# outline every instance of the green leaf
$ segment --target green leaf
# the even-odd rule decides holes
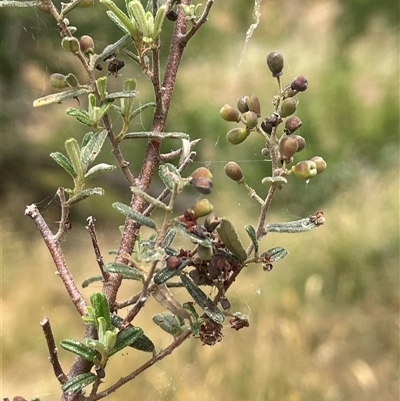
[[[105,322],[105,327],[107,331],[111,328],[111,324],[110,311],[108,301],[104,293],[98,292],[93,292],[90,296],[90,301],[93,308],[96,319],[97,320],[100,318],[104,318]]]
[[[93,132],[87,132],[82,139],[81,145],[81,149],[83,149],[89,142],[94,134]]]
[[[129,345],[131,347],[144,352],[154,352],[155,348],[155,347],[152,341],[144,334],[141,335],[141,336],[137,338],[134,342]],[[116,327],[117,327],[122,323],[123,319],[119,316],[115,314],[111,314],[111,318],[112,324]],[[122,336],[125,330],[121,330],[118,336]],[[130,324],[126,327],[128,328],[133,327],[136,327]],[[117,341],[118,343],[118,339],[117,337]]]
[[[299,220],[288,222],[281,222],[268,224],[266,227],[266,232],[289,233],[297,233],[309,231],[318,227],[323,224],[312,218],[308,217],[309,218],[304,218]]]
[[[96,81],[96,86],[98,91],[101,98],[102,99],[104,99],[107,94],[106,88],[107,90],[107,85],[108,77],[106,76],[101,76],[103,77],[99,77]]]
[[[111,262],[104,265],[104,270],[108,272],[118,274],[122,274],[124,279],[142,280],[144,277],[143,272],[134,267],[121,263],[115,262]]]
[[[157,11],[157,12],[156,16],[154,20],[153,37],[153,39],[156,39],[159,34],[161,30],[162,26],[166,13],[166,6],[164,3]]]
[[[54,159],[52,160],[54,160],[65,170],[74,178],[78,177],[74,169],[69,160],[66,156],[59,152],[54,152],[49,155]]]
[[[155,230],[157,230],[157,228],[156,224],[153,220],[146,216],[136,211],[132,208],[131,207],[126,205],[119,202],[116,202],[112,204],[112,206],[121,213],[130,218],[136,221],[142,225],[146,226]]]
[[[104,279],[102,275],[97,275],[88,278],[82,282],[82,286],[83,288],[87,288],[90,284],[94,282],[103,281],[103,279]]]
[[[268,249],[267,251],[260,255],[261,260],[262,259],[266,259],[266,261],[270,262],[274,262],[282,259],[287,256],[289,252],[283,247],[279,246]]]
[[[140,33],[145,37],[149,37],[150,33],[148,27],[146,15],[145,11],[142,4],[139,1],[135,0],[129,3],[129,6],[132,14],[137,23]]]
[[[118,352],[124,348],[131,345],[141,337],[143,336],[143,331],[140,327],[129,326],[118,333],[114,347],[109,351],[108,355],[111,356]]]
[[[129,98],[135,97],[140,93],[137,91],[134,90],[130,91],[115,92],[108,94],[105,98],[106,101],[112,101],[116,99]]]
[[[103,130],[103,131],[92,134],[89,140],[86,145],[81,149],[80,159],[83,164],[87,166],[93,162],[100,152],[107,136],[107,130]]]
[[[247,259],[247,255],[245,250],[233,225],[227,217],[223,217],[220,224],[217,228],[217,231],[222,241],[229,250],[243,262]]]
[[[97,375],[96,375],[92,373],[84,373],[76,376],[67,381],[64,385],[63,383],[62,389],[64,393],[68,392],[69,393],[76,393],[80,391],[85,387],[97,380]]]
[[[177,233],[175,229],[171,228],[169,228],[166,233],[164,238],[161,244],[161,248],[165,249],[169,247],[172,243],[175,238]]]
[[[164,163],[159,166],[158,172],[161,179],[165,185],[168,190],[172,192],[174,191],[175,186],[178,188],[183,187],[182,180],[180,173],[177,168],[173,165],[169,163]]]
[[[65,141],[65,148],[70,161],[73,168],[76,173],[76,177],[79,182],[83,179],[83,173],[85,166],[82,165],[80,158],[80,148],[78,143],[75,138],[70,138]]]
[[[73,353],[80,356],[85,359],[92,362],[97,355],[96,351],[90,348],[86,345],[85,344],[75,340],[71,339],[65,339],[60,342],[60,346],[64,349]]]
[[[181,277],[182,282],[187,290],[191,296],[195,301],[204,311],[212,320],[220,324],[222,324],[225,319],[225,317],[216,305],[194,282],[191,278],[183,274]]]
[[[107,164],[105,163],[101,163],[99,164],[94,166],[88,170],[84,177],[84,180],[87,181],[96,177],[104,173],[115,170],[117,166]]]
[[[176,299],[164,283],[155,287],[151,293],[154,298],[162,305],[169,310],[175,315],[179,316],[185,319],[190,319],[190,315],[188,311],[184,309],[180,303]]]
[[[13,7],[33,7],[37,6],[43,2],[41,0],[33,1],[27,1],[3,0],[1,1],[0,2],[0,7],[4,7],[8,6]]]
[[[133,100],[134,102],[133,96],[129,96],[128,98],[121,98],[121,109],[123,113],[123,115],[127,118],[129,117],[131,113],[131,109],[133,105]],[[124,92],[128,92],[135,91],[137,83],[136,79],[134,78],[129,78],[131,79],[126,79],[124,80],[123,89]]]
[[[169,280],[171,278],[179,274],[188,264],[190,260],[186,259],[186,260],[182,261],[179,266],[175,269],[171,269],[167,267],[164,268],[158,271],[154,276],[154,283],[157,284],[162,284]]]
[[[212,246],[211,239],[208,237],[203,238],[198,236],[192,232],[188,231],[185,225],[181,223],[177,223],[174,227],[182,233],[194,243],[200,245],[207,247],[208,247]]]
[[[93,93],[93,89],[87,88],[83,88],[79,89],[75,89],[54,94],[48,95],[44,97],[37,99],[33,102],[33,107],[39,107],[55,103],[60,103],[66,99],[75,98],[84,94],[86,94]]]
[[[161,208],[164,210],[170,210],[167,205],[166,205],[161,201],[152,197],[152,196],[147,193],[143,191],[137,187],[132,186],[131,188],[131,192],[141,197],[146,201],[157,207]]]
[[[255,229],[254,228],[252,225],[247,225],[246,224],[245,229],[251,240],[253,244],[255,253],[257,254],[258,252],[258,243]]]
[[[67,203],[70,205],[74,204],[94,195],[104,195],[104,189],[97,187],[93,188],[78,191],[78,193],[74,196],[68,199]]]
[[[121,47],[125,45],[128,40],[130,40],[130,36],[131,35],[127,34],[113,44],[106,47],[100,55],[99,55],[91,61],[91,65],[93,62],[93,66],[95,66],[111,55],[117,52]]]
[[[176,337],[182,334],[183,330],[176,318],[169,312],[165,312],[158,314],[154,315],[152,319],[155,324],[156,324],[162,329],[173,336]]]
[[[72,108],[67,108],[65,111],[67,115],[75,117],[77,121],[92,128],[97,126],[96,122],[90,118],[88,113],[86,110],[73,108],[71,107]]]

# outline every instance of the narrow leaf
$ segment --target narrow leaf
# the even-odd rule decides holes
[[[67,203],[70,205],[74,204],[94,195],[104,195],[104,190],[103,188],[95,187],[96,188],[84,189],[86,190],[81,190],[74,196],[68,199]]]
[[[188,311],[184,309],[178,301],[174,297],[165,284],[163,284],[155,287],[152,293],[153,297],[162,305],[172,312],[172,313],[185,319],[190,319],[190,315]]]
[[[104,265],[104,270],[108,272],[118,274],[122,274],[125,279],[142,280],[144,277],[143,272],[134,267],[121,263],[116,262],[112,262]]]
[[[92,135],[84,148],[82,148],[80,158],[82,163],[87,166],[91,164],[99,154],[107,136],[107,130],[103,130]]]
[[[128,34],[119,39],[118,41],[111,45],[106,47],[102,53],[95,58],[93,62],[94,66],[98,64],[100,62],[114,53],[116,53],[119,49],[120,48],[125,45],[128,40],[130,40],[130,35]]]
[[[80,159],[80,148],[78,143],[75,138],[70,138],[65,141],[65,148],[70,161],[73,168],[76,173],[76,178],[80,181],[83,177],[83,171],[84,167],[81,162]]]
[[[90,118],[88,113],[86,110],[73,108],[71,107],[72,108],[67,108],[65,111],[67,115],[75,117],[79,122],[90,127],[94,127],[96,126],[96,122]]]
[[[274,262],[282,259],[288,255],[288,251],[283,247],[279,246],[268,249],[267,251],[260,255],[260,259],[264,259],[268,262]]]
[[[257,254],[258,252],[258,243],[255,229],[254,228],[252,225],[247,225],[246,224],[245,229],[251,240],[253,244],[255,253]]]
[[[101,163],[99,164],[94,166],[88,170],[84,177],[84,180],[87,181],[96,177],[104,173],[115,170],[117,166],[111,165],[109,165],[105,163]]]
[[[169,163],[164,163],[159,166],[158,172],[161,179],[169,191],[173,192],[175,187],[175,186],[179,187],[182,181],[181,176],[177,168],[173,165]]]
[[[93,132],[87,132],[82,139],[81,145],[81,149],[83,149],[89,142],[94,134]]]
[[[324,223],[324,219],[317,219],[309,217],[302,219],[298,220],[289,222],[275,223],[268,224],[266,227],[266,231],[270,232],[285,233],[297,233],[309,231],[318,227]]]
[[[125,98],[129,98],[136,97],[139,93],[138,91],[132,90],[133,91],[129,91],[115,92],[111,93],[107,95],[106,94],[105,100],[107,101],[111,101],[116,99]]]
[[[103,281],[103,276],[101,275],[96,275],[98,276],[93,276],[88,278],[82,282],[82,288],[86,288],[92,283],[100,281]]]
[[[175,229],[171,228],[169,228],[166,233],[164,238],[161,244],[161,248],[165,249],[169,247],[175,238],[177,233]]]
[[[187,290],[191,296],[195,301],[204,311],[212,320],[220,324],[222,324],[225,319],[223,314],[215,304],[194,282],[191,278],[183,274],[181,277],[182,282]]]
[[[188,238],[194,243],[200,245],[207,247],[209,247],[212,245],[211,240],[209,237],[200,237],[194,233],[187,230],[186,226],[180,223],[179,223],[175,225],[175,228],[185,235]]]
[[[94,311],[96,319],[103,318],[105,321],[105,327],[108,331],[111,327],[111,323],[110,312],[108,301],[104,293],[98,292],[93,292],[90,296],[90,301]]]
[[[182,261],[179,266],[175,269],[171,269],[167,267],[164,268],[158,271],[154,276],[154,283],[157,284],[162,284],[164,283],[171,278],[179,274],[188,264],[190,260],[186,259],[186,260]]]
[[[76,393],[80,391],[85,387],[97,380],[97,375],[96,375],[92,373],[84,373],[76,376],[67,381],[64,385],[63,383],[62,389],[64,393]]]
[[[161,201],[152,197],[152,196],[147,193],[143,191],[137,187],[132,186],[130,191],[141,197],[146,201],[157,207],[161,208],[164,210],[169,210],[168,206],[166,205]]]
[[[112,206],[121,213],[130,218],[136,221],[142,225],[146,226],[155,230],[157,230],[157,228],[156,224],[153,220],[148,217],[143,215],[136,211],[132,208],[126,205],[119,202],[116,202],[112,204]]]
[[[153,39],[155,40],[159,34],[161,30],[162,26],[166,13],[166,6],[164,3],[157,11],[157,13],[154,21],[153,34]]]
[[[33,7],[37,6],[42,3],[42,0],[32,1],[23,1],[7,0],[3,0],[1,1],[0,2],[0,7],[4,7],[8,6],[13,7]]]
[[[96,351],[90,348],[86,345],[85,344],[75,340],[71,339],[65,339],[60,342],[60,346],[64,349],[82,357],[83,358],[92,362],[93,362],[93,360],[97,355]]]
[[[75,89],[54,94],[48,95],[44,97],[37,99],[33,102],[33,107],[38,107],[50,104],[56,103],[60,103],[66,99],[75,98],[84,94],[93,93],[93,90],[88,88],[83,88],[79,89]]]
[[[129,35],[129,37],[131,36],[128,29],[127,28],[123,23],[117,16],[114,12],[110,11],[107,11],[106,13],[107,15],[114,24],[125,33]]]
[[[114,347],[109,351],[108,356],[111,356],[128,346],[129,346],[136,341],[142,336],[143,336],[143,331],[142,329],[138,327],[131,326],[124,329],[118,333]]]
[[[179,132],[159,132],[145,131],[143,132],[135,132],[127,133],[124,137],[124,139],[126,139],[147,138],[145,139],[153,138],[157,138],[164,139],[168,138],[179,139],[185,139],[189,141],[190,137],[187,133]]]
[[[222,241],[229,250],[242,261],[245,261],[247,258],[247,254],[231,221],[227,217],[223,217],[220,224],[217,228],[217,231]]]
[[[54,152],[49,155],[54,159],[52,160],[54,160],[65,170],[74,178],[78,177],[73,167],[70,162],[66,156],[59,152]]]

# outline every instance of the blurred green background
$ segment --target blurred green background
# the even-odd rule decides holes
[[[291,177],[288,185],[275,196],[268,221],[290,221],[324,210],[327,221],[320,229],[301,235],[269,234],[262,242],[262,249],[283,244],[291,253],[268,274],[258,266],[250,266],[229,293],[234,308],[250,315],[250,328],[235,332],[227,327],[223,341],[210,349],[194,338],[108,399],[240,401],[361,400],[399,400],[399,10],[397,1],[366,2],[338,0],[314,1],[261,1],[261,21],[246,46],[246,32],[254,21],[252,1],[216,1],[208,22],[186,49],[171,107],[167,130],[188,132],[192,138],[201,137],[196,162],[187,171],[206,164],[214,175],[214,191],[210,198],[218,214],[231,216],[245,242],[244,224],[257,222],[258,206],[242,189],[223,175],[223,165],[233,159],[241,165],[248,183],[264,197],[267,191],[259,182],[270,173],[270,165],[260,153],[263,143],[256,135],[237,147],[229,146],[224,135],[233,126],[219,118],[219,108],[225,103],[235,104],[239,95],[255,93],[261,98],[263,117],[272,113],[271,99],[278,89],[264,61],[268,52],[279,49],[285,56],[284,84],[299,74],[308,77],[309,89],[299,96],[298,116],[303,120],[302,134],[308,143],[300,158],[322,155],[328,164],[328,170],[308,183]],[[51,92],[47,79],[52,72],[74,73],[84,82],[84,72],[61,47],[57,27],[51,18],[33,9],[0,9],[1,135],[2,333],[2,396],[38,396],[44,401],[58,399],[60,391],[52,372],[39,322],[48,315],[58,342],[65,337],[80,339],[84,328],[54,271],[50,257],[32,221],[23,216],[26,204],[37,203],[51,226],[55,228],[60,206],[52,199],[58,185],[69,186],[68,178],[49,156],[50,151],[64,151],[64,141],[72,135],[80,139],[86,130],[64,114],[65,107],[76,107],[75,101],[33,110],[32,100]],[[128,188],[117,170],[96,182],[107,190],[104,198],[93,197],[73,209],[73,228],[62,243],[71,270],[78,284],[98,271],[88,235],[84,228],[87,215],[95,215],[102,253],[109,262],[108,250],[118,247],[121,218],[110,206],[116,200],[128,202]],[[122,35],[104,15],[104,9],[98,2],[92,8],[71,12],[70,23],[78,27],[78,35],[89,34],[94,37],[98,52]],[[144,362],[149,355],[125,351],[110,361],[105,386]],[[171,340],[151,322],[151,316],[163,309],[151,299],[137,322],[161,349]],[[120,89],[124,77],[137,77],[140,104],[152,101],[150,85],[135,66],[129,65],[121,71],[122,77],[109,79],[111,88]],[[135,173],[139,170],[144,143],[126,143],[125,151]],[[120,301],[139,289],[137,283],[128,283],[121,288]],[[147,112],[132,128],[137,130],[148,129],[152,112]],[[193,192],[183,196],[180,212],[197,200]],[[67,371],[72,357],[60,349],[61,362]],[[106,147],[98,160],[112,162],[110,149]],[[179,145],[172,141],[163,143],[165,153]],[[83,290],[86,297],[101,286]],[[187,301],[183,289],[177,296]],[[152,192],[160,190],[155,182]]]

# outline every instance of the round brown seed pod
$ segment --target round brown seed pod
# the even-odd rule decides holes
[[[266,60],[269,68],[272,73],[273,77],[278,77],[282,75],[282,71],[284,66],[284,59],[281,53],[279,52],[275,51],[270,53],[269,53]]]

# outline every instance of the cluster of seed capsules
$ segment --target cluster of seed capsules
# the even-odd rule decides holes
[[[294,134],[302,125],[300,118],[294,115],[298,102],[295,98],[297,94],[306,90],[308,86],[308,81],[303,75],[295,78],[286,86],[282,88],[280,80],[284,65],[284,60],[282,54],[276,51],[268,54],[267,59],[267,64],[273,76],[277,79],[280,92],[273,100],[275,111],[260,123],[261,111],[260,101],[256,95],[244,96],[239,97],[236,108],[226,103],[221,109],[220,113],[223,119],[230,122],[243,123],[244,127],[231,129],[226,136],[228,141],[234,145],[242,144],[254,131],[260,134],[266,139],[266,146],[262,151],[263,155],[272,156],[271,147],[277,146],[279,152],[278,156],[282,167],[281,171],[274,172],[274,175],[286,176],[292,173],[307,180],[326,170],[327,164],[321,156],[315,156],[308,160],[301,161],[287,170],[287,165],[293,162],[294,155],[304,149],[306,142],[302,136]],[[279,139],[277,136],[277,129],[280,124],[284,124],[283,132]],[[236,181],[237,174],[230,174],[226,171],[228,176]],[[239,166],[235,165],[236,171]]]

